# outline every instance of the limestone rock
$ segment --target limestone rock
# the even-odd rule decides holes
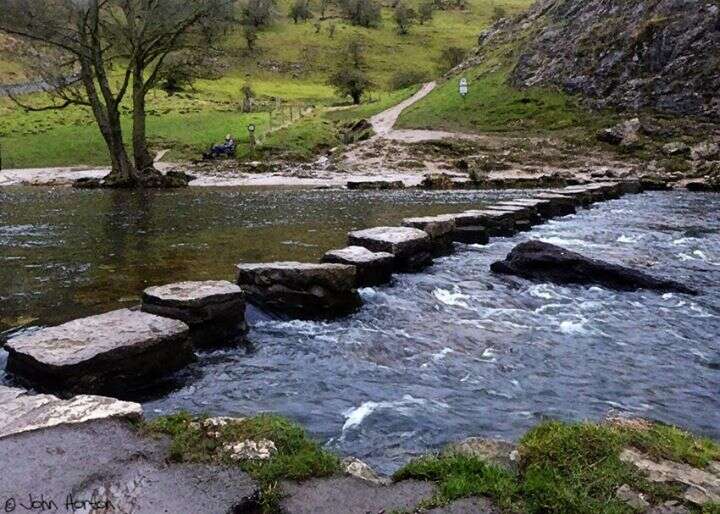
[[[356,289],[356,270],[354,266],[328,263],[319,264],[291,262],[238,264],[236,268],[237,272],[237,283],[246,293],[251,301],[274,312],[306,319],[324,319],[347,315],[360,307],[361,301]]]
[[[356,267],[357,275],[357,287],[363,287],[372,286],[385,284],[391,281],[394,264],[394,256],[386,252],[373,252],[361,246],[350,246],[345,248],[327,252],[322,259],[322,262],[352,265]]]
[[[708,141],[699,144],[692,147],[691,152],[691,159],[695,161],[711,161],[720,158],[720,144]]]
[[[22,333],[9,339],[5,347],[9,354],[7,365],[8,371],[42,388],[65,390],[73,392],[107,392],[119,391],[125,394],[128,389],[146,386],[158,377],[177,370],[193,360],[194,355],[188,338],[189,329],[187,325],[179,321],[129,309],[123,309],[76,320],[54,327],[45,328],[29,333]]]
[[[402,221],[402,225],[406,227],[416,228],[425,232],[430,236],[434,250],[434,255],[438,256],[450,253],[452,250],[452,233],[455,228],[455,222],[452,216],[444,215],[436,216],[407,218]]]
[[[312,479],[300,483],[284,482],[281,485],[284,497],[281,503],[282,512],[297,514],[361,514],[400,511],[405,512],[413,512],[416,506],[434,494],[434,487],[430,482],[403,481],[386,486],[373,484],[353,477]]]
[[[638,117],[618,124],[611,128],[601,130],[597,135],[598,140],[606,143],[628,147],[635,147],[639,146],[639,134],[641,127],[641,123]]]
[[[223,448],[229,455],[231,459],[236,461],[253,460],[267,460],[278,451],[274,442],[266,439],[261,439],[257,441],[251,440],[247,440],[235,443],[226,443]]]
[[[685,500],[697,505],[703,505],[711,502],[716,503],[720,502],[720,475],[682,463],[662,459],[658,463],[646,455],[634,449],[628,448],[621,453],[620,460],[631,464],[637,468],[652,482],[679,483],[687,487],[683,495]]]
[[[678,292],[690,294],[697,293],[685,285],[671,280],[656,278],[636,270],[590,258],[554,245],[534,240],[517,245],[510,253],[504,261],[497,261],[491,265],[491,270],[496,273],[515,275],[533,280],[548,281],[561,284],[595,284],[617,290],[630,291],[640,289],[647,289],[665,292]]]
[[[484,245],[489,242],[489,237],[487,229],[483,226],[464,226],[460,227],[456,227],[452,234],[453,241],[456,242],[466,244],[477,244]]]
[[[520,456],[515,445],[507,441],[474,437],[470,437],[456,443],[452,443],[445,448],[444,452],[450,454],[457,454],[479,458],[497,466],[504,468],[509,471],[516,472],[518,468]]]
[[[120,401],[115,399],[98,396],[80,395],[66,400],[50,395],[41,394],[33,395],[21,389],[0,386],[0,438],[22,433],[68,424],[79,424],[91,421],[111,418],[140,419],[142,415],[142,406],[136,403]]]
[[[193,342],[197,346],[228,344],[235,343],[242,339],[247,330],[245,319],[245,304],[244,293],[240,287],[227,281],[205,281],[201,282],[184,282],[148,288],[142,294],[142,311],[179,320],[189,325]]]
[[[348,233],[348,243],[352,246],[362,246],[374,252],[387,252],[394,256],[396,269],[403,271],[416,271],[432,263],[432,253],[433,249],[431,239],[427,233],[418,229],[407,227],[377,227]]]
[[[429,174],[425,175],[421,184],[421,188],[432,190],[450,190],[454,188],[453,177],[449,175],[444,173],[438,174]]]
[[[342,467],[347,475],[378,485],[388,485],[392,482],[390,478],[380,476],[366,463],[354,457],[348,457],[342,460]]]
[[[685,156],[690,154],[690,148],[687,144],[680,142],[672,142],[663,146],[663,151],[666,155],[671,156]]]
[[[650,505],[643,494],[633,490],[629,485],[625,484],[616,490],[616,497],[625,503],[633,509],[643,511],[647,509]]]

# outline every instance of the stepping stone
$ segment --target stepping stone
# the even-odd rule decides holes
[[[426,217],[407,218],[402,221],[402,226],[407,227],[415,228],[425,232],[430,236],[434,249],[434,255],[438,256],[447,254],[452,251],[452,234],[455,227],[455,221],[452,215],[442,215],[438,216]]]
[[[494,237],[499,237],[510,236],[516,233],[515,224],[515,218],[513,213],[505,211],[489,210],[472,210],[453,215],[457,227],[476,226],[482,226],[486,228],[489,236]]]
[[[193,360],[194,356],[188,336],[190,328],[183,322],[129,309],[122,309],[95,316],[76,320],[64,324],[14,336],[9,339],[4,348],[9,352],[6,370],[40,389],[90,393],[114,392],[126,394],[128,390],[148,386],[159,377],[178,370]]]
[[[353,190],[391,190],[404,189],[406,185],[401,181],[348,181],[346,185],[348,189]]]
[[[568,193],[580,195],[587,199],[587,203],[592,203],[607,200],[606,192],[602,188],[592,187],[588,185],[584,185],[582,186],[570,186],[564,189]]]
[[[357,274],[355,266],[327,263],[320,264],[293,262],[275,262],[273,263],[237,264],[237,283],[246,293],[250,301],[274,313],[305,319],[331,319],[349,314],[357,309],[362,303],[356,288]]]
[[[432,263],[433,244],[429,235],[421,230],[409,227],[377,227],[348,233],[348,244],[352,246],[362,246],[374,252],[387,252],[394,256],[396,269],[402,271],[418,271]]]
[[[543,193],[563,196],[571,198],[575,201],[576,206],[587,207],[595,201],[595,195],[583,189],[574,190],[570,191],[566,189],[553,189],[544,191]]]
[[[523,205],[515,205],[508,202],[507,203],[488,206],[486,209],[490,211],[502,212],[507,213],[512,218],[514,222],[522,221],[526,221],[536,225],[542,221],[540,216],[534,208]]]
[[[465,244],[479,244],[483,245],[489,243],[489,237],[487,229],[483,226],[464,226],[462,227],[456,227],[452,234],[453,241]]]
[[[42,394],[33,395],[22,389],[0,386],[0,404],[2,408],[0,412],[0,439],[13,435],[68,424],[79,424],[102,419],[117,418],[139,420],[142,416],[142,406],[137,403],[127,402],[100,396],[81,395],[73,397],[68,400],[63,400],[55,396]]]
[[[544,219],[550,219],[555,217],[573,213],[576,211],[573,206],[568,203],[573,201],[563,198],[564,202],[559,201],[556,199],[537,197],[532,198],[518,199],[511,202],[502,203],[501,205],[524,205],[535,209],[540,216]]]
[[[360,514],[387,512],[414,512],[416,507],[424,500],[429,499],[436,492],[433,483],[410,480],[398,482],[387,486],[374,484],[354,477],[341,478],[311,479],[300,483],[290,482],[283,482],[281,486],[284,497],[281,503],[281,511],[294,514]]]
[[[327,252],[322,259],[322,262],[352,265],[356,267],[357,275],[357,287],[365,287],[385,284],[391,281],[394,264],[394,256],[386,252],[373,252],[361,246],[350,246],[345,248]]]
[[[142,311],[178,320],[189,325],[192,342],[197,346],[214,346],[235,344],[242,341],[247,331],[245,320],[245,304],[244,293],[240,287],[228,281],[212,281],[194,282],[190,281],[148,288],[142,294]]]
[[[627,180],[619,182],[618,187],[622,195],[623,194],[637,194],[642,192],[642,183],[638,180]]]
[[[552,204],[557,216],[563,216],[576,213],[576,206],[583,204],[574,197],[567,195],[544,192],[540,193],[533,197],[534,199],[549,200]]]

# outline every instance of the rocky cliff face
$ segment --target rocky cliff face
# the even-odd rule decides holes
[[[569,92],[582,94],[597,107],[612,106],[630,110],[651,109],[664,113],[696,115],[717,118],[720,114],[720,0],[539,0],[526,14],[515,20],[501,22],[480,37],[481,45],[516,38],[521,41],[518,61],[511,74],[511,80],[516,86],[555,85]]]

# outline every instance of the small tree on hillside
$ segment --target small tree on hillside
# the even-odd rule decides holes
[[[256,48],[257,48],[258,32],[257,28],[251,25],[246,25],[243,29],[243,35],[246,42],[247,49],[251,53],[255,52]]]
[[[359,104],[365,91],[373,85],[366,72],[365,47],[365,42],[359,38],[353,38],[348,40],[337,64],[336,69],[329,78],[328,83],[335,88],[339,95],[351,97],[354,104]]]
[[[319,11],[320,19],[325,19],[327,10],[330,5],[331,1],[332,0],[320,0],[319,5]]]
[[[277,5],[276,0],[243,0],[240,7],[241,19],[243,25],[250,26],[257,28],[262,28],[271,25],[277,14]]]
[[[352,24],[369,28],[379,26],[381,19],[381,5],[374,0],[341,0],[341,8],[345,18],[349,20]]]
[[[432,0],[426,0],[420,4],[418,11],[418,20],[421,25],[432,20],[435,10],[435,6]]]
[[[417,16],[417,15],[414,9],[408,7],[405,3],[401,1],[395,6],[393,17],[398,29],[398,32],[403,35],[408,33],[410,27],[414,22]]]
[[[467,53],[465,49],[457,47],[447,47],[441,52],[438,63],[440,71],[443,73],[459,65],[465,60]]]
[[[308,0],[295,0],[291,7],[289,13],[289,17],[297,24],[299,20],[304,22],[312,18],[313,16]]]

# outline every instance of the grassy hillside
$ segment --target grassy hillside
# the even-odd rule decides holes
[[[315,148],[333,146],[340,143],[335,123],[369,116],[407,97],[414,89],[389,92],[389,82],[397,71],[417,71],[429,80],[436,76],[440,52],[448,46],[474,47],[479,32],[490,24],[495,10],[501,8],[510,15],[529,6],[530,0],[469,0],[467,10],[436,11],[432,22],[413,26],[407,35],[398,35],[390,8],[383,8],[383,23],[378,27],[369,29],[351,26],[329,9],[327,19],[296,24],[286,17],[290,1],[284,0],[278,5],[278,16],[273,26],[259,33],[258,48],[254,53],[247,52],[241,31],[230,37],[223,74],[219,79],[198,81],[192,91],[169,97],[160,90],[151,94],[149,132],[153,148],[171,148],[168,159],[175,160],[197,156],[201,150],[230,132],[238,135],[241,142],[247,139],[246,124],[255,122],[264,149],[281,151],[301,158],[308,157]],[[104,147],[90,115],[85,109],[73,108],[59,112],[25,113],[7,99],[0,99],[0,132],[5,167],[63,166],[80,164],[99,165],[107,163]],[[367,43],[367,61],[374,88],[364,100],[366,105],[344,111],[324,113],[324,108],[345,103],[325,81],[345,41],[352,35],[362,35]],[[22,80],[21,71],[0,45],[0,83]],[[240,112],[240,90],[245,83],[251,84],[257,95],[257,112],[246,114]],[[296,123],[299,110],[305,113],[302,123]],[[33,102],[43,103],[42,95],[34,95]],[[332,23],[336,28],[332,37],[328,30]],[[287,125],[294,122],[289,128],[278,130],[278,125]],[[315,23],[320,21],[320,32],[316,33]]]

